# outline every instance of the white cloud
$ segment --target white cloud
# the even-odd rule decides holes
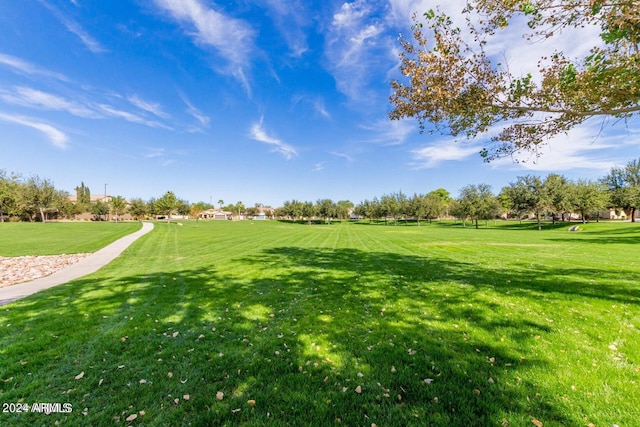
[[[328,61],[327,68],[336,81],[337,89],[348,97],[352,102],[368,104],[378,102],[380,94],[373,91],[369,88],[371,83],[385,78],[385,74],[391,64],[397,62],[397,58],[393,56],[393,40],[384,34],[387,29],[381,16],[386,12],[376,4],[361,0],[350,3],[343,3],[339,10],[334,13],[332,21],[328,28],[326,37],[325,56]]]
[[[324,164],[327,162],[317,162],[312,170],[312,172],[319,172],[323,170],[324,170]]]
[[[271,136],[267,134],[263,127],[263,118],[261,118],[259,122],[255,123],[251,126],[250,133],[250,137],[255,140],[261,142],[271,145],[275,147],[273,151],[281,154],[288,160],[298,155],[297,154],[296,150],[291,146],[285,143],[281,140],[277,138]]]
[[[77,36],[85,46],[93,53],[102,53],[107,51],[101,44],[90,35],[76,22],[63,14],[57,9],[44,0],[40,0],[40,3],[46,7],[67,29],[70,32]]]
[[[290,55],[295,58],[301,57],[309,48],[307,38],[303,28],[310,21],[307,17],[305,3],[298,0],[266,0],[266,5],[269,9],[276,25],[281,33],[290,50]]]
[[[586,169],[592,171],[608,172],[611,167],[626,159],[626,154],[618,150],[623,148],[628,135],[620,134],[608,136],[601,134],[601,121],[593,119],[584,124],[574,128],[567,134],[558,135],[542,147],[538,148],[538,153],[518,153],[514,158],[518,161],[517,165],[511,158],[498,159],[490,164],[495,168],[506,167],[536,171],[565,171],[577,169]]]
[[[327,119],[331,119],[331,115],[327,109],[325,101],[323,97],[319,96],[315,96],[301,95],[300,94],[292,96],[292,102],[294,106],[301,104],[312,108],[315,114],[316,114]]]
[[[237,77],[247,88],[247,81],[243,70],[250,65],[250,60],[255,51],[254,44],[255,32],[248,22],[228,16],[209,7],[200,0],[153,0],[156,5],[170,14],[172,18],[185,26],[185,30],[201,45],[213,47],[220,55],[228,61],[229,65],[223,72]]]
[[[129,102],[140,109],[150,113],[164,119],[171,117],[162,110],[160,104],[156,103],[149,102],[142,99],[137,95],[133,95],[128,97]]]
[[[204,114],[192,104],[190,100],[183,93],[179,93],[181,98],[187,107],[187,113],[194,117],[202,126],[208,126],[210,122],[210,118]]]
[[[53,126],[42,122],[36,119],[26,117],[17,115],[11,115],[0,113],[0,120],[2,120],[18,124],[35,129],[43,133],[52,143],[56,148],[65,149],[68,147],[68,138],[66,134]]]
[[[171,128],[159,122],[151,120],[148,120],[136,114],[126,111],[117,109],[111,106],[104,104],[98,104],[98,107],[105,113],[113,117],[118,117],[130,122],[140,124],[154,128],[162,128],[166,129],[171,130]]]
[[[314,107],[316,112],[323,117],[327,118],[331,118],[330,114],[327,110],[325,104],[324,99],[320,98],[316,98],[313,102]]]
[[[414,160],[411,165],[419,169],[438,167],[442,162],[451,161],[462,161],[474,155],[479,156],[480,148],[476,145],[469,142],[465,143],[450,139],[441,139],[426,146],[412,151]]]
[[[331,155],[335,155],[334,156],[343,158],[350,162],[354,161],[354,159],[352,157],[345,153],[337,152],[330,152]]]
[[[369,142],[385,145],[396,145],[404,143],[407,137],[412,134],[417,132],[417,127],[415,121],[410,119],[401,120],[382,119],[372,124],[360,126],[364,129],[371,132],[374,135],[366,141]]]
[[[165,156],[165,149],[163,148],[147,148],[148,153],[144,157],[151,158],[161,157]]]
[[[5,90],[0,90],[0,99],[6,102],[23,106],[40,108],[50,110],[65,111],[75,116],[87,118],[96,118],[101,117],[96,112],[85,106],[77,102],[68,100],[59,96],[34,89],[26,87],[15,87],[13,92]]]
[[[0,53],[0,64],[7,66],[18,72],[25,74],[43,76],[63,81],[68,81],[68,78],[62,74],[43,69],[35,65],[16,57]]]

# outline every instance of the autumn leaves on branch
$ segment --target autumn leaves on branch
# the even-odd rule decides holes
[[[521,152],[537,152],[537,148],[556,135],[564,133],[592,117],[628,118],[640,111],[640,1],[558,0],[505,1],[477,0],[468,2],[462,13],[466,21],[466,29],[458,27],[451,17],[439,11],[430,10],[421,17],[414,16],[413,41],[400,37],[403,50],[400,54],[403,81],[393,81],[390,100],[394,107],[390,114],[391,119],[417,118],[423,132],[429,123],[433,131],[470,138],[485,134],[490,134],[492,143],[480,152],[487,162],[507,155],[516,158]],[[490,55],[489,43],[498,41],[507,28],[526,24],[525,37],[528,41],[551,39],[563,32],[593,26],[599,29],[599,40],[585,57],[570,60],[562,51],[552,51],[538,60],[537,69],[515,76],[497,55]]]

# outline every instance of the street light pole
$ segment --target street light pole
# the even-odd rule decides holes
[[[104,186],[104,202],[106,205],[107,201],[107,183],[105,183]],[[107,212],[107,222],[109,219],[108,213]]]

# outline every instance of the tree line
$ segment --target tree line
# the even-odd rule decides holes
[[[352,215],[362,219],[391,221],[395,224],[402,220],[427,221],[444,217],[454,217],[462,220],[464,226],[469,219],[478,227],[479,221],[486,221],[502,216],[519,219],[533,217],[537,220],[540,229],[543,217],[550,216],[552,221],[570,219],[572,214],[579,214],[583,222],[593,215],[597,219],[600,212],[606,209],[616,209],[621,215],[623,211],[635,222],[637,210],[640,206],[640,159],[628,161],[625,166],[612,168],[609,174],[598,180],[570,180],[560,174],[550,174],[544,178],[533,175],[520,176],[495,195],[488,184],[467,185],[461,189],[457,198],[453,198],[447,190],[441,188],[426,194],[406,195],[400,191],[363,201],[356,205],[347,200],[335,202],[330,199],[321,199],[315,202],[293,200],[285,201],[282,207],[267,210],[271,217],[294,220],[322,219],[329,222],[335,219],[349,219]],[[110,214],[116,220],[128,212],[135,220],[164,215],[170,222],[172,213],[199,218],[202,212],[215,207],[210,203],[201,202],[191,203],[178,197],[171,191],[146,201],[138,197],[127,201],[121,196],[92,199],[89,188],[82,183],[77,187],[75,200],[70,200],[68,192],[57,189],[50,180],[34,176],[24,179],[18,175],[0,170],[0,221],[4,222],[6,217],[18,220],[46,222],[51,216],[71,218],[86,211],[92,213],[95,219],[107,219]],[[258,203],[248,208],[241,202],[224,205],[224,200],[218,200],[219,209],[239,215],[255,216],[263,206]]]
[[[632,160],[623,167],[614,167],[607,176],[595,181],[580,179],[573,181],[559,174],[550,174],[544,178],[532,175],[521,176],[501,189],[497,196],[493,192],[491,186],[486,184],[468,185],[462,188],[457,198],[452,198],[446,190],[439,189],[427,194],[415,194],[410,197],[400,192],[393,193],[362,202],[356,206],[354,211],[358,216],[372,220],[392,220],[396,225],[399,220],[413,219],[419,223],[424,219],[429,220],[446,216],[454,217],[462,220],[464,226],[469,219],[478,227],[479,221],[487,221],[503,215],[509,218],[521,219],[534,216],[540,230],[542,217],[549,216],[553,221],[571,219],[571,215],[578,213],[583,222],[593,216],[597,220],[604,209],[615,209],[620,216],[624,210],[635,223],[636,211],[640,206],[640,164],[638,160]]]

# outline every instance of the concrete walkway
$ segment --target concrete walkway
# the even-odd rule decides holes
[[[19,284],[0,288],[0,306],[4,305],[28,296],[45,289],[65,283],[95,272],[102,267],[110,262],[117,257],[129,246],[140,237],[149,232],[154,228],[153,223],[148,222],[144,222],[140,230],[121,238],[74,264],[68,267],[58,271],[48,276]]]

